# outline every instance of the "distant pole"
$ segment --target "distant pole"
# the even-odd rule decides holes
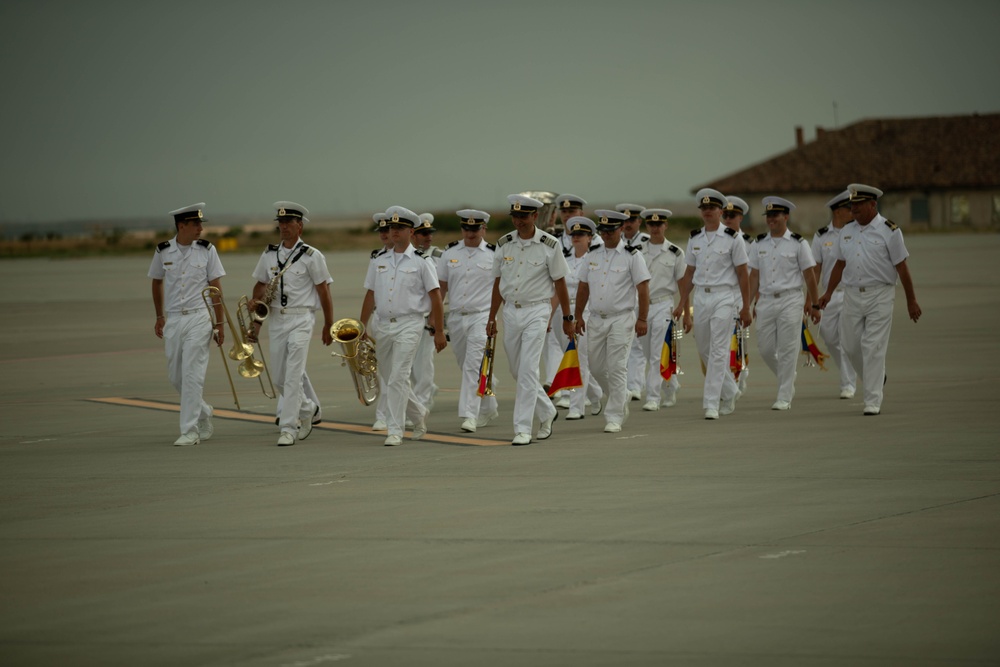
[[[833,106],[834,126],[835,130],[838,126],[837,106],[837,102],[833,101],[832,106]]]

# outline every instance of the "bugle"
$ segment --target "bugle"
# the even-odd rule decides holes
[[[480,368],[479,382],[477,391],[477,395],[481,397],[486,396],[494,396],[493,385],[492,387],[495,354],[496,336],[488,336]]]
[[[365,337],[365,326],[359,321],[348,317],[337,321],[330,327],[330,334],[334,341],[342,344],[343,354],[331,351],[331,356],[343,358],[342,364],[348,365],[359,400],[365,405],[370,405],[378,399],[380,391],[377,374],[377,362],[375,344],[370,338]]]
[[[681,319],[673,320],[672,333],[672,342],[670,354],[670,359],[676,375],[685,374],[679,365],[679,355],[680,341],[684,335],[683,327]]]

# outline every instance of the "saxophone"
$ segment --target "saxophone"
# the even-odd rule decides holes
[[[275,275],[266,285],[262,298],[255,303],[251,316],[255,322],[263,323],[268,317],[270,310],[269,304],[273,301],[278,292],[280,280],[283,274],[292,266],[292,261],[287,266]]]

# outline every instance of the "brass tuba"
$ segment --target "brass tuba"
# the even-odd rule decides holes
[[[356,319],[345,318],[337,321],[330,328],[331,337],[343,347],[343,354],[332,352],[331,356],[341,357],[344,361],[341,363],[349,366],[358,397],[363,405],[370,405],[378,399],[380,392],[377,374],[377,362],[374,342],[364,336],[366,327]]]

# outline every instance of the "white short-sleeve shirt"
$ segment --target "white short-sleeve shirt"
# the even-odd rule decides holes
[[[838,242],[834,247],[833,259],[846,261],[841,282],[848,287],[869,287],[879,285],[894,285],[898,277],[896,265],[908,258],[908,252],[904,244],[902,230],[879,214],[869,224],[862,226],[854,220],[843,227]]]
[[[478,312],[490,309],[494,281],[493,272],[493,264],[495,247],[482,240],[478,246],[468,248],[463,241],[457,241],[448,246],[438,260],[438,274],[440,282],[447,282],[450,310],[465,312]]]
[[[505,235],[499,239],[494,257],[493,274],[494,278],[500,277],[500,292],[506,303],[526,304],[550,299],[554,293],[553,282],[566,277],[567,265],[558,239],[536,228],[534,236],[527,240],[520,239],[516,230]]]
[[[211,281],[226,275],[215,247],[207,241],[199,239],[188,246],[179,246],[176,236],[171,240],[160,244],[152,259],[148,274],[149,278],[162,280],[164,299],[163,308],[165,312],[206,308],[201,292]]]
[[[579,281],[588,283],[589,293],[588,304],[592,312],[601,315],[609,315],[632,309],[636,301],[636,286],[650,280],[650,274],[642,255],[638,250],[627,250],[625,241],[621,240],[617,246],[612,248],[606,245],[586,253],[586,260],[579,268]]]
[[[686,264],[695,268],[692,283],[697,286],[739,286],[739,281],[735,267],[747,264],[748,260],[746,246],[741,236],[733,230],[721,225],[715,232],[707,232],[704,228],[694,231],[689,239],[685,256]]]
[[[429,293],[440,286],[437,274],[433,263],[429,261],[410,244],[403,253],[399,253],[389,248],[380,253],[370,262],[364,285],[366,289],[374,292],[375,306],[382,319],[416,314],[425,315],[430,312],[431,304]]]
[[[784,236],[776,237],[769,234],[760,234],[753,245],[749,260],[750,269],[759,271],[758,288],[761,294],[769,295],[790,290],[801,289],[804,283],[803,272],[815,266],[811,250],[804,238],[786,229]]]
[[[317,285],[333,282],[323,255],[319,250],[304,243],[300,240],[291,249],[285,248],[283,244],[269,245],[262,254],[251,276],[258,282],[268,284],[281,270],[286,269],[279,280],[279,285],[270,306],[296,308],[305,307],[315,311],[321,307],[318,294],[316,290]],[[280,300],[283,293],[286,297],[284,305]]]

